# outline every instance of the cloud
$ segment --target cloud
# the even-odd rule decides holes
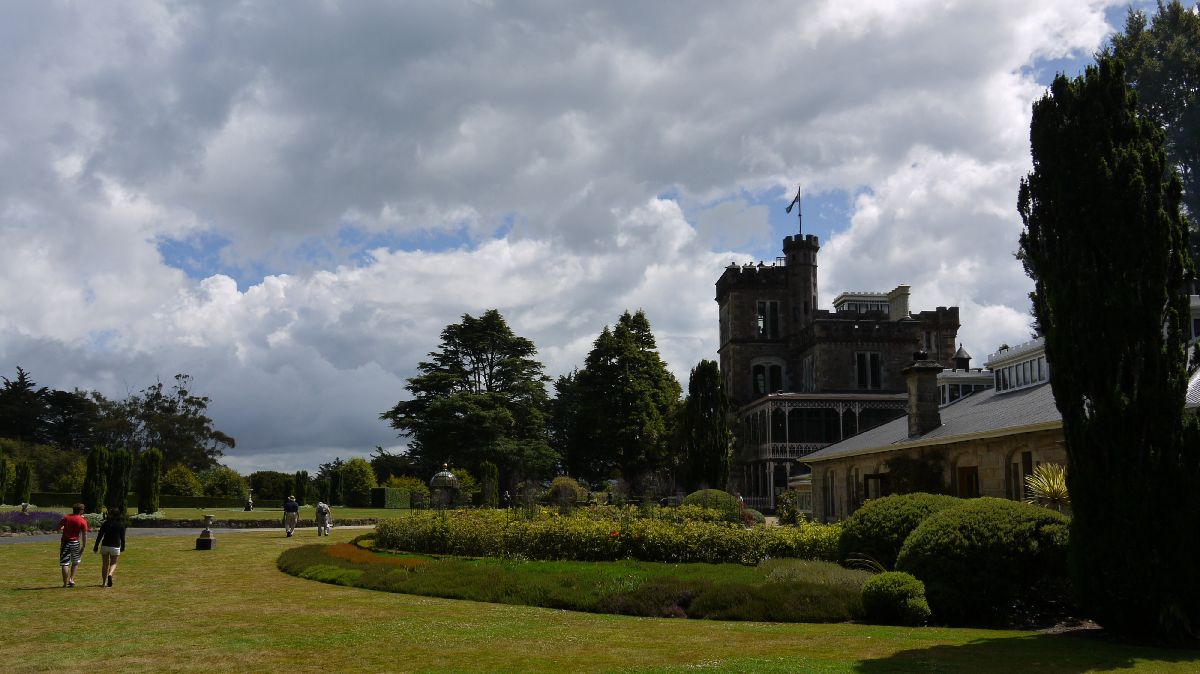
[[[1021,224],[1015,210],[1016,183],[1027,169],[1029,104],[1043,91],[1034,67],[1045,59],[1086,58],[1106,37],[1105,2],[1062,1],[695,3],[685,12],[660,4],[335,2],[174,4],[132,0],[119,8],[41,3],[0,7],[0,82],[0,323],[0,362],[28,368],[42,385],[95,387],[116,396],[185,370],[212,399],[217,426],[239,438],[232,465],[313,469],[312,461],[400,443],[376,415],[404,395],[403,383],[446,325],[464,314],[500,307],[518,332],[535,340],[552,375],[578,367],[599,330],[627,309],[646,309],[666,360],[681,379],[698,359],[716,357],[714,282],[727,262],[773,253],[772,215],[802,182],[807,194],[853,194],[848,217],[822,245],[823,301],[842,289],[883,289],[910,282],[915,308],[961,305],[964,341],[978,361],[1002,341],[1021,342],[1027,331],[1027,281],[1012,256]]]

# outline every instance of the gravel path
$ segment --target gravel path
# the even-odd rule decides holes
[[[126,532],[127,537],[132,538],[147,536],[170,536],[197,537],[202,529],[193,529],[177,527],[129,527]],[[59,533],[48,533],[50,534],[0,536],[0,546],[23,543],[41,543],[57,541]],[[250,532],[273,531],[282,535],[283,528],[214,528],[210,529],[214,535],[224,535]],[[314,528],[297,528],[297,535],[302,537],[306,532],[316,538]],[[372,529],[372,525],[336,527],[334,529]]]

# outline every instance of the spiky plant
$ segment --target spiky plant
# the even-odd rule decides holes
[[[1070,511],[1070,497],[1066,480],[1066,470],[1062,464],[1045,463],[1037,466],[1031,474],[1025,477],[1025,482],[1030,494],[1027,502],[1056,510],[1061,513]]]

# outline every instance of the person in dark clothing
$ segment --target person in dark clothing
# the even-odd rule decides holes
[[[299,504],[296,500],[296,496],[289,496],[283,505],[284,515],[284,526],[287,537],[291,537],[297,525],[299,510]]]
[[[126,541],[126,524],[121,509],[114,508],[109,510],[108,515],[99,528],[93,550],[101,553],[102,571],[101,586],[113,587],[113,575],[117,566],[118,558],[125,549]]]

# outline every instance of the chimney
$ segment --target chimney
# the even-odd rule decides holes
[[[889,319],[893,321],[898,321],[910,315],[909,302],[910,290],[910,286],[901,284],[887,294],[887,299],[889,306]]]
[[[928,354],[923,351],[918,351],[913,354],[913,363],[903,370],[906,376],[908,399],[908,436],[912,438],[924,435],[937,428],[941,425],[940,415],[938,409],[940,398],[937,386],[937,375],[944,369],[940,363],[928,359]]]
[[[959,350],[954,355],[954,369],[958,370],[959,369],[966,371],[970,370],[970,363],[971,357],[968,352],[967,353],[960,342]]]

